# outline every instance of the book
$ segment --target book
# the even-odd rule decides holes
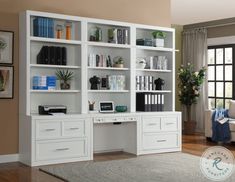
[[[50,38],[54,38],[54,20],[50,18],[48,20],[48,37]]]
[[[123,33],[122,29],[117,29],[117,43],[119,44],[123,44]]]
[[[62,47],[62,65],[67,65],[67,51],[66,47]]]

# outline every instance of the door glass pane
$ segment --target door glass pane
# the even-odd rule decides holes
[[[215,80],[215,66],[208,66],[208,80]]]
[[[213,82],[208,82],[208,96],[211,97],[215,97],[215,83]]]
[[[216,108],[223,108],[224,107],[223,104],[223,99],[216,99]]]
[[[225,97],[231,97],[232,99],[232,83],[226,82],[225,85]]]
[[[216,97],[223,97],[224,95],[223,90],[224,92],[223,86],[223,82],[217,82],[216,85]]]
[[[225,64],[232,64],[232,48],[225,48]]]
[[[216,80],[222,81],[223,79],[223,66],[216,66]]]
[[[229,103],[230,99],[226,99],[225,102],[225,109],[229,109]]]
[[[220,49],[216,49],[216,63],[219,64],[223,64],[223,48],[218,48]]]
[[[210,110],[215,108],[215,99],[209,98],[208,103],[208,105]]]
[[[215,50],[213,49],[209,49],[208,52],[208,64],[215,64]]]
[[[230,81],[232,81],[232,65],[228,65],[230,66],[225,66],[225,80]]]

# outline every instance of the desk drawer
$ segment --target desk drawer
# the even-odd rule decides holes
[[[48,160],[65,158],[76,157],[86,156],[86,141],[85,139],[82,139],[78,140],[61,141],[51,142],[37,142],[36,145],[36,160]]]
[[[57,121],[56,122],[54,121],[49,120],[47,121],[36,121],[36,139],[50,139],[57,138],[61,136],[61,122]]]
[[[173,148],[178,146],[178,134],[154,134],[156,135],[145,134],[143,137],[143,148],[144,150],[148,150],[155,149],[155,150],[160,149],[169,148]]]
[[[178,129],[178,124],[177,117],[162,117],[161,122],[163,132],[164,131],[177,131]]]
[[[159,117],[144,117],[143,120],[143,131],[146,132],[156,132],[160,131],[160,126],[161,118]]]
[[[72,121],[67,121],[63,122],[63,136],[74,137],[78,137],[85,136],[85,120],[76,120]]]

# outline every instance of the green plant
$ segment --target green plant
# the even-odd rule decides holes
[[[0,39],[0,49],[2,49],[2,50],[6,48],[7,44],[6,43],[3,39]]]
[[[197,100],[200,95],[200,89],[203,82],[205,78],[205,75],[206,69],[203,67],[197,72],[194,71],[194,67],[192,64],[188,63],[187,66],[180,65],[182,66],[179,69],[178,75],[179,81],[178,88],[179,86],[179,94],[178,94],[180,102],[184,105],[186,106],[187,112],[187,120],[190,121],[191,121],[191,105],[197,103]]]
[[[74,75],[75,74],[71,71],[67,70],[57,70],[56,73],[55,73],[58,79],[63,81],[66,82],[67,82],[73,79]]]
[[[161,31],[155,31],[151,33],[153,34],[151,35],[155,38],[153,39],[161,38],[159,39],[164,39],[166,37],[166,33]]]
[[[124,59],[121,57],[116,57],[116,59],[114,61],[115,64],[124,64]]]

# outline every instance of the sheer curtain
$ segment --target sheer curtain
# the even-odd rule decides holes
[[[189,63],[193,64],[196,71],[203,67],[203,66],[207,67],[207,30],[204,28],[198,28],[200,29],[195,29],[187,30],[183,31],[183,59],[183,63],[185,66],[188,62]],[[202,132],[204,132],[204,115],[205,111],[208,107],[207,90],[207,82],[206,80],[202,86],[199,99],[198,98],[198,103],[192,106],[192,120],[195,120],[197,123],[197,131]],[[185,108],[183,111],[183,118],[185,118]]]

